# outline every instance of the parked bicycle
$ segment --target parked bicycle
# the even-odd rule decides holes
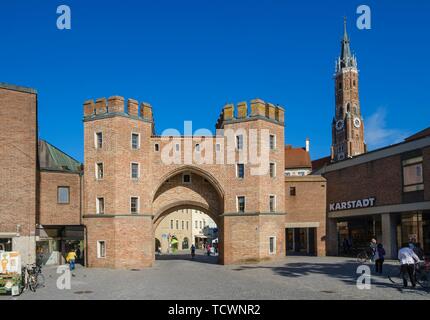
[[[30,289],[30,291],[35,292],[39,288],[44,286],[45,284],[45,278],[43,274],[42,275],[42,270],[41,265],[35,264],[32,264],[28,265],[22,269],[22,278],[21,293],[25,290]]]

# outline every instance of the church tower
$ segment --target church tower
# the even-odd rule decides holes
[[[341,53],[336,62],[335,75],[335,114],[332,124],[332,135],[331,158],[332,162],[339,161],[359,155],[366,152],[366,146],[364,140],[364,127],[359,98],[359,74],[357,66],[357,59],[352,53],[350,47],[350,42],[347,30],[345,17],[344,24],[344,34],[341,43]]]

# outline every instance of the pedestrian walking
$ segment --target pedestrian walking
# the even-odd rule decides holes
[[[66,257],[66,262],[70,264],[69,265],[70,271],[73,271],[75,269],[76,255],[77,257],[75,250],[71,249],[68,253]]]
[[[415,264],[419,262],[420,260],[413,250],[410,248],[408,243],[405,243],[399,251],[398,254],[398,258],[400,262],[401,266],[401,273],[403,278],[403,282],[405,289],[408,285],[408,281],[406,275],[408,275],[410,281],[413,288],[415,288],[416,284],[415,273]]]
[[[193,260],[195,256],[195,252],[196,248],[194,244],[191,246],[191,256]]]
[[[375,267],[376,273],[382,274],[384,259],[385,261],[385,253],[386,255],[385,249],[384,249],[382,244],[380,242],[377,246],[375,253]]]

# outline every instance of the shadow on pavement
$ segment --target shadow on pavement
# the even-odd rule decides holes
[[[208,264],[218,264],[218,256],[208,256],[202,252],[196,252],[196,254],[194,258],[192,258],[190,253],[178,252],[180,253],[170,254],[166,254],[156,255],[155,258],[158,261],[180,260],[183,260],[193,262]]]
[[[256,269],[267,269],[271,270],[276,274],[284,277],[297,278],[317,274],[321,274],[343,282],[350,285],[356,286],[358,277],[361,275],[357,273],[357,268],[361,265],[353,260],[336,263],[314,263],[308,262],[292,263],[288,263],[282,266],[248,265],[242,265],[232,270],[237,271]],[[371,282],[372,286],[376,286],[382,288],[390,288],[402,292],[406,292],[410,293],[412,291],[420,295],[429,295],[428,291],[418,285],[415,289],[409,288],[404,289],[402,283],[393,283],[388,279],[388,275],[399,270],[399,266],[391,264],[384,265],[384,270],[382,275],[374,275],[374,266],[370,264],[365,264],[370,267],[372,274]]]

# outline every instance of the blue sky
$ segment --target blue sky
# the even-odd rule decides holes
[[[17,0],[0,3],[0,26],[2,31],[2,48],[0,52],[0,81],[36,88],[39,93],[39,135],[79,160],[83,159],[82,103],[87,99],[120,95],[151,103],[154,107],[157,134],[168,128],[183,128],[183,120],[193,120],[193,128],[213,128],[224,103],[235,103],[257,97],[286,107],[286,143],[303,147],[306,136],[310,136],[312,158],[329,155],[331,140],[331,122],[334,110],[334,93],[333,82],[334,62],[340,51],[340,41],[343,30],[343,16],[348,16],[350,38],[359,63],[361,104],[370,149],[397,142],[404,137],[430,125],[429,79],[430,69],[430,48],[428,31],[430,26],[430,2],[419,0],[402,1],[386,0],[342,1],[228,0],[92,1],[64,0],[58,1]],[[372,30],[358,30],[355,26],[356,10],[359,4],[368,4],[372,10]],[[72,13],[72,30],[61,31],[56,28],[56,8],[62,4],[70,5]]]

